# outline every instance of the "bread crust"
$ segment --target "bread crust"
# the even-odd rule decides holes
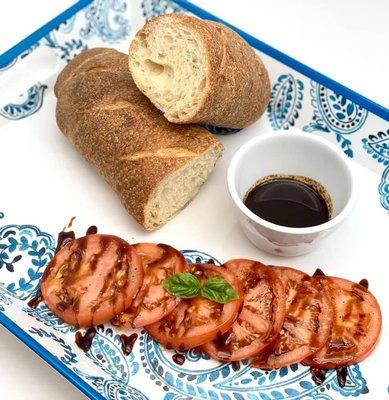
[[[222,144],[202,127],[191,125],[178,125],[168,122],[163,116],[137,88],[128,71],[127,56],[112,49],[95,49],[85,51],[68,64],[58,77],[55,89],[57,97],[56,117],[59,128],[79,152],[105,179],[117,194],[126,210],[147,230],[153,230],[158,227],[150,227],[145,218],[145,208],[153,193],[162,181],[213,146],[221,156]]]
[[[169,119],[176,123],[191,123],[208,124],[231,128],[243,128],[255,122],[264,112],[268,104],[270,96],[270,82],[267,70],[261,60],[250,46],[234,31],[222,24],[180,14],[165,14],[157,17],[147,22],[143,28],[138,32],[130,46],[130,53],[136,51],[138,38],[144,37],[159,24],[180,25],[186,29],[192,31],[203,43],[206,54],[206,61],[208,69],[206,83],[205,94],[195,113],[175,119]],[[136,67],[132,65],[130,56],[129,65],[131,70]],[[142,86],[135,81],[139,88]]]

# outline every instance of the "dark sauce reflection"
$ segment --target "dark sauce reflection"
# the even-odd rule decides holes
[[[302,176],[280,175],[271,175],[260,180],[249,190],[244,199],[244,203],[254,214],[267,221],[283,226],[297,228],[311,227],[325,223],[331,218],[332,210],[332,202],[325,188],[319,183],[311,179]]]

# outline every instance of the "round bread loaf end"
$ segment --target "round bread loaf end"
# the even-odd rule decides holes
[[[242,128],[255,122],[264,112],[269,101],[270,91],[270,83],[268,74],[261,60],[244,40],[232,30],[221,24],[179,14],[167,14],[155,18],[147,22],[134,38],[129,51],[129,68],[137,86],[165,116],[170,121],[176,123],[191,123],[208,124],[231,128]]]
[[[146,230],[152,231],[162,226],[191,201],[207,178],[221,155],[223,148],[220,142],[205,129],[194,125],[178,125],[170,123],[163,116],[136,87],[128,70],[127,56],[112,49],[91,49],[74,58],[59,75],[55,88],[57,98],[56,117],[59,128],[79,152],[105,179],[115,191],[126,209]]]

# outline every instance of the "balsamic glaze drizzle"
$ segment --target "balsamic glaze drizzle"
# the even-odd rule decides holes
[[[76,216],[73,216],[69,221],[69,222],[66,227],[65,226],[63,230],[65,231],[65,229],[69,229],[71,228],[73,223],[76,218]]]
[[[86,232],[86,235],[92,235],[97,233],[98,232],[98,228],[94,225],[93,225],[89,227]]]
[[[310,370],[312,379],[317,386],[318,384],[318,386],[324,383],[325,382],[327,370],[311,367]]]
[[[33,308],[35,309],[43,299],[42,294],[40,289],[38,289],[38,290],[33,298],[29,300],[27,304],[29,306],[27,307]]]
[[[231,329],[228,330],[228,331],[223,334],[219,331],[218,333],[215,340],[215,344],[218,351],[217,356],[221,359],[227,361],[231,358],[230,344],[233,338],[233,334]]]
[[[73,240],[75,240],[75,232],[73,231],[62,231],[58,233],[57,246],[55,252],[56,253],[65,245],[69,242]]]
[[[184,355],[183,354],[175,353],[172,357],[173,362],[174,362],[178,365],[182,365],[184,364],[186,359]]]
[[[134,333],[129,336],[122,334],[120,337],[122,347],[123,354],[127,356],[132,353],[133,347],[138,337],[138,334]]]
[[[238,362],[232,362],[231,365],[232,368],[235,372],[240,370],[240,363]]]
[[[76,239],[75,232],[73,231],[66,231],[64,230],[58,233],[57,246],[55,252],[56,253],[65,245],[69,242]],[[90,235],[98,233],[98,229],[94,224],[87,229],[86,234],[86,235]],[[68,227],[72,226],[69,222]],[[71,221],[72,222],[75,217],[73,217]]]
[[[346,366],[341,366],[343,367],[338,367],[336,370],[338,383],[340,387],[344,388],[347,382],[347,377],[348,371]]]
[[[363,286],[364,288],[368,289],[369,285],[369,283],[367,279],[362,279],[359,283],[359,285]]]
[[[325,273],[319,268],[317,268],[313,274],[312,276],[325,276]]]
[[[327,370],[312,367],[310,368],[312,379],[316,385],[320,385],[324,383],[326,378]],[[347,366],[342,366],[337,368],[336,367],[337,380],[340,387],[345,387],[347,382],[347,378],[348,372]]]
[[[91,328],[88,328],[84,335],[79,331],[76,332],[75,338],[75,342],[79,348],[86,352],[91,348],[92,342],[96,334],[96,329],[93,327],[89,327]]]

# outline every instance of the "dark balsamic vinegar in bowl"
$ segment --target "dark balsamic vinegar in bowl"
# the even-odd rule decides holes
[[[314,226],[322,224],[330,220],[332,212],[332,202],[326,190],[321,184],[314,180],[303,176],[274,174],[267,176],[257,181],[247,193],[244,199],[244,203],[248,209],[261,218],[267,221],[278,225],[295,228],[302,228]]]

